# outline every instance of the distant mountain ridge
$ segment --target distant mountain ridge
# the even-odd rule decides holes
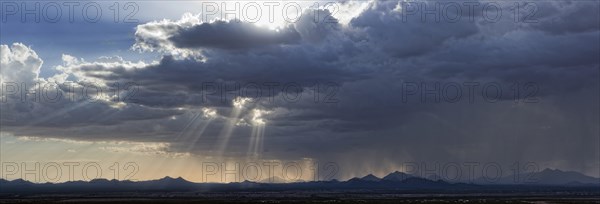
[[[600,187],[600,179],[584,175],[577,172],[546,169],[529,175],[528,179],[535,178],[535,182],[514,182],[514,175],[500,178],[494,183],[486,182],[481,178],[472,183],[451,182],[440,179],[429,179],[397,171],[391,173],[381,178],[371,174],[359,178],[357,177],[344,181],[333,180],[329,181],[317,181],[289,183],[280,178],[275,177],[258,182],[247,181],[232,183],[196,183],[188,181],[180,177],[176,178],[166,177],[160,179],[144,181],[124,181],[101,179],[96,179],[89,181],[72,181],[61,183],[34,183],[20,179],[10,181],[0,178],[0,194],[40,193],[107,192],[150,191],[218,191],[253,190],[310,190],[314,189],[347,190],[373,189],[411,191],[417,190],[422,191],[454,191],[469,190],[473,191],[490,190],[521,188],[532,190],[531,186],[541,186],[552,187],[563,190],[567,188],[591,187],[596,188]],[[503,187],[508,185],[513,187]]]
[[[564,171],[557,169],[553,169],[547,168],[538,172],[523,172],[517,175],[511,175],[500,178],[496,180],[487,179],[481,178],[477,179],[475,183],[482,184],[527,184],[550,185],[579,185],[600,184],[600,178],[596,178],[589,176],[583,174],[578,172],[572,171]]]

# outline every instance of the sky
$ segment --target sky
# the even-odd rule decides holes
[[[38,182],[58,182],[98,178],[144,180],[172,176],[198,182],[227,182],[280,177],[287,181],[344,179],[371,174],[382,176],[394,171],[412,171],[466,179],[470,174],[481,176],[497,169],[503,177],[517,172],[556,168],[600,177],[600,15],[600,4],[596,1],[535,1],[528,3],[513,1],[347,1],[143,1],[139,2],[93,1],[70,6],[69,2],[0,2],[0,81],[2,87],[0,143],[1,177],[10,180],[21,178]],[[38,8],[32,14],[25,11]]]

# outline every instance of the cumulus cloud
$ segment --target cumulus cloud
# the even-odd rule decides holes
[[[409,6],[416,7],[415,9],[436,7],[437,1],[430,2],[426,1],[413,4],[409,4],[406,2],[401,3],[394,1],[383,1],[381,2],[374,2],[372,6],[367,9],[350,22],[353,27],[363,29],[366,35],[365,39],[376,45],[376,49],[380,49],[389,54],[396,57],[409,57],[424,54],[437,48],[443,44],[447,40],[463,38],[477,33],[478,29],[477,25],[467,18],[463,18],[457,22],[445,23],[441,23],[432,17],[428,20],[421,17],[421,15],[408,15]],[[455,14],[446,14],[452,16]]]
[[[138,26],[135,33],[136,41],[134,48],[142,50],[151,51],[157,50],[168,51],[172,53],[188,53],[195,49],[211,49],[238,50],[264,47],[269,46],[298,44],[302,41],[314,42],[319,41],[327,36],[330,30],[338,26],[337,20],[332,17],[328,10],[314,10],[310,9],[303,12],[303,17],[297,23],[285,25],[276,29],[271,29],[251,23],[241,21],[237,19],[223,20],[217,20],[210,22],[202,22],[199,15],[186,14],[179,20],[175,21],[167,20],[151,22]],[[314,19],[309,17],[313,15],[317,16]]]
[[[181,114],[181,111],[145,107],[131,103],[124,103],[126,96],[134,93],[133,89],[125,84],[110,84],[87,76],[78,71],[77,67],[86,64],[97,68],[117,64],[125,68],[130,68],[140,64],[123,62],[119,57],[112,58],[102,57],[97,62],[89,63],[68,55],[63,55],[64,65],[56,67],[58,73],[53,76],[45,78],[39,76],[40,70],[43,60],[39,58],[35,51],[20,43],[14,43],[11,48],[7,45],[1,45],[2,53],[2,100],[0,104],[1,112],[2,131],[10,132],[18,136],[70,137],[85,140],[96,140],[106,129],[117,128],[125,129],[129,122],[166,118]],[[148,134],[141,131],[132,131],[129,139],[134,139],[138,136]],[[90,70],[87,74],[98,74],[105,72],[98,69]],[[95,117],[90,117],[90,113],[94,113]]]
[[[159,22],[153,22],[138,26],[136,33],[136,47],[147,50],[160,49],[189,48],[208,48],[231,49],[241,49],[273,45],[298,43],[300,37],[296,30],[289,26],[278,30],[272,30],[261,27],[251,23],[241,22],[235,19],[230,21],[220,20],[212,22],[201,22],[198,16],[187,15],[178,21],[172,21],[166,20]]]
[[[0,64],[3,68],[1,72],[0,79],[3,82],[8,82],[25,83],[30,85],[35,83],[37,79],[40,72],[40,69],[44,61],[38,57],[37,53],[30,48],[25,45],[21,43],[13,43],[12,46],[6,45],[0,45]]]
[[[318,43],[331,36],[336,36],[335,34],[341,30],[338,20],[332,17],[332,14],[329,10],[320,9],[316,10],[308,10],[303,13],[304,18],[300,18],[294,25],[295,30],[297,31],[303,40],[309,42]]]

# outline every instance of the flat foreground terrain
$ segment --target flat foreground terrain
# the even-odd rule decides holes
[[[254,203],[541,203],[600,203],[600,195],[563,194],[559,193],[527,195],[519,194],[404,194],[361,192],[354,192],[350,193],[344,192],[247,192],[225,193],[195,193],[187,192],[179,193],[175,192],[171,193],[150,193],[145,192],[141,193],[119,194],[81,194],[77,195],[73,194],[65,195],[31,195],[25,196],[7,197],[0,199],[0,203],[105,203],[118,204],[141,203]]]

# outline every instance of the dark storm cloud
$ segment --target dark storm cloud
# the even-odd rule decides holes
[[[140,106],[126,113],[134,118],[119,117],[120,124],[107,127],[88,125],[84,130],[90,134],[127,129],[111,137],[129,139],[173,142],[172,151],[188,151],[185,142],[177,141],[167,135],[177,135],[202,107],[214,108],[220,117],[211,125],[191,153],[211,152],[232,109],[231,104],[201,103],[202,82],[246,83],[253,82],[293,82],[304,84],[315,82],[339,82],[340,88],[336,95],[339,102],[330,104],[316,103],[309,86],[304,86],[306,94],[299,101],[289,102],[277,97],[275,103],[253,103],[242,111],[241,118],[248,119],[252,108],[272,111],[266,115],[265,157],[292,159],[308,157],[339,162],[350,175],[373,172],[370,167],[390,164],[389,169],[396,168],[395,164],[405,161],[461,162],[468,161],[497,162],[507,166],[516,161],[531,161],[548,166],[591,172],[598,169],[598,76],[600,48],[598,20],[598,2],[576,1],[539,2],[538,23],[516,22],[508,13],[495,23],[465,18],[458,22],[422,22],[419,15],[402,22],[402,10],[395,1],[376,1],[346,24],[320,24],[304,19],[278,32],[262,30],[245,23],[222,22],[202,23],[188,17],[178,21],[151,22],[137,26],[135,47],[145,51],[160,50],[168,54],[155,63],[133,65],[127,62],[109,63],[78,63],[68,66],[71,73],[85,79],[99,80],[106,83],[134,81],[140,86],[139,97],[127,106]],[[481,89],[477,89],[474,103],[469,102],[463,87],[463,99],[458,102],[422,102],[419,93],[411,95],[408,102],[402,102],[403,86],[408,82],[432,84],[475,82],[482,84],[493,82],[502,85],[504,94],[498,101],[488,102],[483,99]],[[537,103],[514,102],[512,92],[514,83],[532,82],[539,86]],[[233,155],[245,152],[252,127],[240,126],[233,132],[228,149]],[[36,129],[32,127],[26,131],[31,134],[78,137],[63,130]],[[95,122],[82,114],[76,117],[83,121]],[[500,2],[505,11],[514,4]],[[177,112],[178,107],[183,107],[185,113]],[[160,114],[156,110],[173,111]],[[70,128],[79,128],[76,122]]]
[[[577,2],[571,1],[547,1],[535,3],[540,6],[540,11],[544,11],[548,15],[539,15],[539,23],[536,23],[531,27],[554,34],[561,34],[597,31],[600,27],[600,19],[598,16],[600,9],[597,4],[597,2],[589,1],[581,1]]]
[[[151,47],[170,50],[162,50],[172,53],[196,52],[197,49],[202,49],[200,57],[208,60],[200,60],[194,57],[185,58],[175,55],[165,55],[159,62],[135,69],[130,69],[117,65],[101,65],[90,63],[73,66],[72,70],[85,76],[112,82],[124,82],[133,81],[141,85],[135,103],[154,106],[175,107],[189,105],[209,105],[203,96],[203,91],[210,92],[210,86],[219,86],[217,92],[225,89],[233,93],[242,86],[250,84],[264,85],[270,83],[278,83],[274,94],[281,92],[281,85],[292,83],[304,88],[319,83],[331,83],[342,84],[349,81],[364,79],[372,72],[370,63],[359,58],[364,51],[364,45],[357,44],[340,32],[339,24],[335,21],[317,24],[312,18],[304,18],[295,24],[287,27],[287,31],[273,31],[246,23],[217,21],[209,24],[204,23],[184,29],[176,29],[183,22],[156,22],[138,26],[136,47]],[[291,45],[280,45],[272,35],[277,34],[287,35],[286,32],[303,39]],[[162,38],[146,33],[150,31],[161,33],[168,33],[167,43],[147,44],[158,40],[148,40],[145,36],[149,38]],[[245,47],[248,51],[232,52],[223,49],[233,48],[232,45]],[[178,41],[195,41],[201,44],[192,43],[182,46],[178,46]],[[329,12],[319,10],[323,19]],[[257,38],[273,40],[268,42],[263,42]],[[176,47],[167,46],[172,41]],[[222,45],[210,45],[205,43],[217,43]],[[224,40],[210,40],[217,37]],[[212,32],[216,30],[230,33]],[[268,91],[263,88],[263,94]]]
[[[232,55],[213,59],[206,62],[200,62],[193,59],[176,60],[171,56],[164,56],[158,64],[150,65],[142,69],[128,70],[116,68],[106,76],[101,74],[94,76],[112,81],[127,80],[136,81],[142,84],[180,85],[192,87],[200,82],[231,81],[242,83],[257,82],[275,82],[279,81],[290,82],[296,82],[302,84],[315,81],[324,81],[332,79],[347,80],[356,78],[358,73],[354,73],[346,67],[337,65],[344,65],[339,60],[327,61],[318,61],[318,54],[309,52],[319,50],[307,50],[301,49],[279,49],[240,55]],[[82,66],[79,70],[85,73],[89,70],[87,66]]]
[[[277,31],[263,28],[250,23],[236,22],[234,20],[229,22],[223,21],[217,21],[210,23],[205,23],[184,29],[169,38],[177,48],[210,48],[233,49],[240,49],[281,44],[292,44],[297,43],[300,39],[300,35],[293,27],[289,26]]]
[[[128,69],[118,66],[101,68],[104,72],[94,72],[99,68],[95,65],[81,65],[74,69],[87,76],[109,81],[122,83],[134,81],[141,86],[136,96],[134,103],[172,107],[187,105],[199,105],[202,101],[203,91],[210,92],[218,92],[225,89],[232,92],[249,84],[259,84],[262,93],[268,94],[264,84],[271,83],[276,83],[280,84],[275,90],[275,94],[281,91],[281,84],[292,83],[305,87],[310,86],[316,83],[335,83],[340,84],[352,80],[356,80],[366,77],[369,71],[358,70],[363,67],[354,66],[343,60],[347,57],[340,54],[331,59],[324,57],[334,52],[343,52],[338,48],[322,48],[298,46],[294,48],[272,48],[264,50],[257,50],[251,53],[229,54],[215,53],[214,57],[204,63],[193,59],[176,60],[171,56],[164,56],[159,63],[146,66],[142,69]]]
[[[236,50],[248,49],[282,45],[292,45],[301,43],[302,41],[309,42],[319,42],[327,37],[330,32],[338,27],[337,19],[331,18],[324,19],[332,15],[326,10],[305,10],[302,15],[305,18],[300,18],[296,23],[287,25],[274,30],[259,26],[255,24],[246,22],[242,22],[236,19],[226,21],[222,20],[218,20],[211,22],[200,22],[199,16],[187,16],[179,21],[170,21],[152,22],[138,26],[136,32],[136,47],[143,50],[154,50],[156,49],[166,51],[177,48],[186,49],[211,49]],[[311,18],[313,14],[320,18]]]
[[[461,19],[457,22],[443,23],[436,22],[433,18],[423,20],[420,15],[403,15],[403,13],[395,10],[399,3],[394,1],[378,2],[355,18],[350,23],[353,27],[363,29],[367,35],[367,40],[375,44],[376,47],[395,57],[406,57],[424,54],[433,50],[440,46],[446,41],[450,39],[454,39],[463,38],[477,33],[478,29],[475,23],[466,18]],[[417,7],[433,7],[440,2],[434,1],[421,4],[411,5]]]

